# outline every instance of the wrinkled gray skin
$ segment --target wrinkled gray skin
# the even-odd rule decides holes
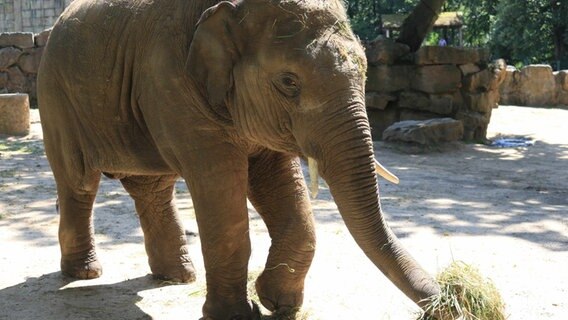
[[[415,302],[438,293],[438,285],[410,257],[385,223],[381,210],[373,161],[373,148],[364,103],[364,77],[366,66],[363,50],[349,28],[343,7],[334,1],[290,1],[246,0],[233,4],[227,2],[176,0],[76,0],[64,13],[52,31],[40,68],[38,83],[40,111],[46,150],[57,184],[60,213],[61,268],[64,274],[83,279],[100,277],[102,270],[96,256],[93,236],[92,207],[102,173],[120,180],[134,200],[141,222],[151,270],[157,276],[189,283],[195,278],[182,227],[173,202],[174,181],[181,176],[186,180],[194,203],[206,269],[207,295],[203,310],[203,319],[252,319],[257,317],[246,295],[247,266],[250,250],[246,201],[248,197],[268,226],[272,244],[266,267],[255,284],[262,304],[271,310],[288,309],[302,305],[304,280],[315,250],[313,218],[298,155],[315,158],[349,230],[369,259]]]

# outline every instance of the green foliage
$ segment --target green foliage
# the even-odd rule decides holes
[[[553,63],[557,60],[562,61],[568,60],[568,3],[564,1],[537,0],[525,1],[501,0],[497,7],[496,19],[492,28],[490,45],[494,53],[510,61],[523,64],[538,63]]]
[[[358,36],[363,39],[372,39],[378,36],[381,32],[381,25],[382,23],[380,18],[381,14],[406,13],[410,12],[418,2],[418,0],[348,0],[346,3],[347,10],[351,20],[351,24],[353,29]]]
[[[518,66],[533,63],[549,63],[555,68],[568,69],[568,1],[562,0],[529,0],[525,1],[509,0],[447,0],[444,6],[444,11],[458,11],[463,14],[465,25],[463,29],[464,46],[485,47],[490,47],[495,58],[505,58],[509,64]],[[381,34],[381,14],[410,13],[420,0],[347,0],[346,5],[353,29],[361,39],[372,39]],[[436,39],[442,36],[441,31],[437,30],[426,38],[425,44],[436,44]]]

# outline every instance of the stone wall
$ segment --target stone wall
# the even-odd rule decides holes
[[[528,65],[519,70],[511,66],[507,67],[505,79],[500,89],[501,99],[501,104],[542,107],[568,107],[568,70],[553,72],[552,68],[548,65]]]
[[[73,0],[0,0],[0,32],[39,32],[52,26],[66,6],[70,4]]]
[[[496,107],[499,100],[499,87],[507,75],[505,62],[501,60],[489,63],[489,54],[486,50],[462,49],[447,47],[422,47],[418,52],[410,54],[407,46],[386,39],[367,44],[367,57],[369,62],[366,98],[367,110],[375,139],[381,139],[384,129],[397,122],[407,120],[422,120],[442,118],[452,118],[461,121],[463,125],[463,140],[472,140],[481,141],[485,139],[492,108]],[[8,33],[0,34],[0,93],[29,93],[31,106],[37,106],[36,78],[41,56],[49,34],[49,29],[38,34],[26,33]],[[568,77],[562,72],[563,78],[559,83],[568,88]]]
[[[408,120],[423,120],[439,118],[452,118],[463,122],[463,141],[482,141],[486,139],[486,133],[493,108],[497,107],[499,99],[499,87],[505,77],[506,64],[502,59],[489,63],[490,53],[484,49],[463,49],[459,48],[424,46],[415,53],[409,53],[409,48],[405,44],[396,43],[389,39],[381,39],[365,45],[369,66],[367,77],[366,94],[368,113],[373,131],[374,139],[380,139],[385,129],[396,122]]]
[[[4,33],[0,34],[0,93],[28,93],[30,97],[30,104],[35,106],[37,101],[36,78],[43,49],[47,41],[49,34],[48,30],[38,34],[28,33]]]

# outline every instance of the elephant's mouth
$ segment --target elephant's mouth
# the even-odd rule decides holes
[[[307,159],[308,165],[308,170],[310,179],[310,183],[309,187],[311,196],[314,198],[316,197],[319,191],[319,171],[317,162],[314,158],[308,157]],[[398,184],[400,180],[397,176],[392,173],[377,160],[375,158],[375,173],[382,177],[391,183]],[[307,158],[302,158],[305,160]]]

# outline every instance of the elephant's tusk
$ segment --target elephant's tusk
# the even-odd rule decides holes
[[[308,167],[310,179],[310,192],[312,199],[316,199],[317,196],[319,191],[319,180],[318,165],[316,160],[310,157],[308,157]]]
[[[395,184],[399,184],[399,178],[395,176],[395,175],[388,170],[375,159],[375,172],[382,177],[391,182]]]

